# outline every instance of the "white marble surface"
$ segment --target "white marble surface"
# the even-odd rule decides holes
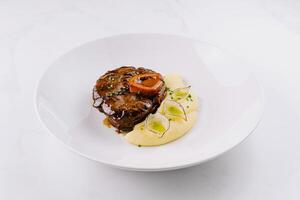
[[[213,200],[226,199],[237,200],[244,199],[273,200],[286,199],[295,200],[300,199],[300,105],[300,55],[300,5],[298,0],[287,0],[243,1],[235,0],[223,1],[219,0],[209,1],[185,1],[181,0],[145,1],[132,0],[124,1],[93,0],[9,1],[1,0],[0,5],[0,112],[0,199],[10,200],[25,199],[70,199],[74,200],[89,199],[207,199]],[[137,32],[174,33],[192,36],[214,44],[249,61],[253,66],[253,70],[265,88],[266,102],[264,118],[254,134],[238,147],[213,161],[191,168],[174,171],[154,173],[128,172],[110,168],[81,157],[71,152],[46,132],[38,121],[33,108],[33,95],[37,81],[45,69],[59,56],[73,48],[88,41],[111,35]]]

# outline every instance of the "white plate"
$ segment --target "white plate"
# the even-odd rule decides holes
[[[113,166],[125,169],[148,171],[157,171],[181,168],[198,164],[213,158],[227,151],[245,139],[255,128],[261,117],[263,109],[263,97],[261,88],[252,74],[247,71],[252,66],[247,66],[244,62],[225,53],[212,45],[181,36],[158,34],[127,34],[93,41],[79,47],[60,57],[45,73],[40,80],[36,93],[36,106],[39,117],[47,129],[68,147],[85,157]],[[127,143],[123,138],[115,133],[113,129],[109,129],[102,124],[103,114],[92,108],[91,92],[94,84],[98,77],[108,70],[123,65],[144,66],[165,74],[176,72],[182,75],[190,84],[199,97],[200,103],[200,109],[198,121],[191,131],[176,141],[159,147],[137,147]]]

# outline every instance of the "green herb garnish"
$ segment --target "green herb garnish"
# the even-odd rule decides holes
[[[193,101],[191,94],[189,94],[186,98],[187,101]]]

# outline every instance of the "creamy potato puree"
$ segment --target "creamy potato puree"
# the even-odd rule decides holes
[[[186,113],[187,121],[179,117],[171,116],[170,127],[165,134],[161,137],[146,129],[145,128],[145,122],[142,122],[136,125],[132,131],[128,133],[124,136],[125,140],[135,145],[146,146],[155,146],[164,144],[175,140],[181,137],[189,131],[192,127],[196,121],[198,112],[197,107],[198,109],[198,99],[196,95],[191,91],[190,92],[192,100],[193,101],[189,101],[184,98],[178,101],[184,108]],[[166,86],[172,90],[179,88],[187,87],[186,86],[182,78],[178,75],[166,75],[164,79]],[[157,112],[162,113],[162,108],[163,102],[159,108]],[[169,97],[167,95],[166,99]]]

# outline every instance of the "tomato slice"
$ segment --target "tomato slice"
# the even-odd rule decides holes
[[[146,73],[144,74],[140,74],[132,77],[129,81],[129,86],[130,92],[148,94],[158,94],[163,85],[163,80],[162,76],[158,73]]]

